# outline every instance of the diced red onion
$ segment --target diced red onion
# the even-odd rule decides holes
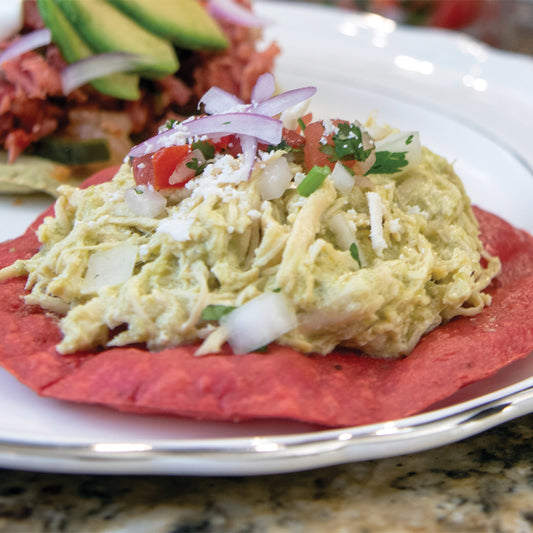
[[[209,0],[208,7],[208,11],[215,17],[241,26],[252,27],[262,27],[266,25],[266,21],[256,15],[251,11],[231,0]]]
[[[302,88],[291,90],[275,96],[253,107],[253,112],[269,116],[274,116],[299,103],[313,96],[316,92],[316,87],[305,87]]]
[[[280,121],[266,116],[253,113],[222,113],[224,114],[211,115],[193,119],[189,119],[179,124],[177,128],[172,128],[157,135],[132,148],[128,155],[134,157],[154,152],[161,148],[176,144],[180,138],[182,142],[188,137],[194,137],[222,135],[226,134],[247,135],[254,137],[259,141],[269,144],[280,144],[282,136],[282,125]]]
[[[250,176],[255,162],[255,158],[257,151],[257,138],[249,135],[239,135],[240,144],[243,156],[242,172],[247,180]]]
[[[167,201],[164,196],[149,186],[143,185],[138,185],[128,189],[124,193],[124,200],[127,207],[131,210],[134,215],[141,217],[147,217],[152,218],[156,217],[162,213],[166,205]]]
[[[148,60],[137,55],[124,52],[110,52],[89,56],[65,67],[61,73],[62,84],[64,93],[68,94],[77,88],[94,79],[111,74],[119,72],[127,72],[137,69],[140,65],[146,64]]]
[[[251,97],[252,104],[259,104],[272,97],[274,93],[275,89],[275,83],[274,76],[270,73],[267,72],[259,76],[252,90]]]
[[[6,61],[14,58],[24,53],[49,44],[51,43],[51,31],[45,27],[44,29],[36,30],[22,36],[0,54],[0,66]]]
[[[282,293],[267,292],[249,301],[224,317],[223,323],[228,333],[228,341],[235,354],[247,353],[267,345],[286,333],[298,326],[297,317],[290,303]]]
[[[203,103],[205,112],[211,115],[226,112],[233,108],[244,105],[243,101],[234,95],[218,87],[212,87],[203,95],[199,101],[199,105]]]
[[[292,179],[292,174],[287,160],[284,156],[268,161],[268,162],[257,179],[256,186],[263,200],[271,200],[280,198],[288,187]]]

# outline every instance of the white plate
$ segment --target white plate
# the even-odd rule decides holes
[[[533,233],[533,154],[530,131],[533,120],[533,61],[529,58],[497,52],[459,34],[396,27],[392,22],[378,17],[345,13],[334,9],[280,2],[258,3],[259,12],[274,21],[267,33],[281,44],[283,52],[278,64],[278,79],[284,90],[310,84],[320,88],[312,106],[316,115],[364,119],[375,110],[379,120],[407,129],[420,131],[424,144],[453,160],[475,203],[502,216],[514,224]],[[489,379],[469,386],[445,402],[420,415],[383,424],[327,431],[307,425],[280,421],[237,424],[198,422],[167,417],[124,414],[98,407],[78,405],[40,398],[5,372],[0,372],[0,466],[45,471],[101,473],[244,475],[292,471],[414,452],[459,440],[533,410],[533,354]],[[41,196],[16,202],[14,198],[2,197],[0,239],[17,236],[49,201]]]

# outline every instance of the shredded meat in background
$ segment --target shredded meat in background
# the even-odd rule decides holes
[[[175,75],[156,81],[142,80],[141,99],[133,102],[124,101],[101,94],[88,85],[74,91],[66,97],[62,95],[59,73],[66,65],[57,47],[52,44],[38,51],[32,51],[3,63],[0,73],[0,144],[8,153],[8,161],[12,162],[38,140],[53,133],[74,132],[80,130],[81,125],[71,123],[86,115],[71,112],[75,110],[91,110],[97,118],[100,112],[107,120],[110,112],[123,114],[126,119],[119,121],[125,129],[115,137],[129,138],[131,134],[136,139],[154,134],[160,124],[169,118],[179,118],[194,112],[198,98],[211,86],[216,85],[235,94],[244,100],[249,100],[252,88],[260,74],[272,71],[279,48],[274,43],[261,52],[255,46],[261,34],[258,30],[221,22],[230,43],[227,50],[218,53],[178,51],[182,67]],[[24,5],[24,24],[21,34],[45,27],[34,0],[25,0]],[[0,51],[8,47],[17,37],[0,43]],[[249,0],[239,0],[243,5],[250,6]],[[103,129],[95,127],[95,136]],[[124,153],[114,155],[122,158]],[[122,150],[124,143],[118,143]],[[87,126],[84,130],[87,137]]]

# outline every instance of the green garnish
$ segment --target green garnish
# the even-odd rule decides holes
[[[198,141],[192,143],[192,148],[200,150],[200,151],[206,160],[214,159],[215,155],[215,148],[212,144],[207,141]]]
[[[174,119],[168,119],[165,124],[166,129],[172,129],[175,125],[179,123],[181,121]]]
[[[306,126],[302,118],[298,118],[297,121],[298,124],[303,133],[304,130],[305,132]]]
[[[266,151],[269,152],[280,150],[286,151],[287,152],[291,152],[293,149],[288,143],[285,139],[282,139],[280,143],[276,145],[268,145]]]
[[[408,165],[406,157],[407,152],[400,152],[380,151],[376,153],[376,161],[370,170],[365,174],[392,174],[400,171],[404,167]]]
[[[323,166],[323,167],[315,165],[308,173],[304,179],[300,183],[297,187],[297,192],[302,196],[307,197],[309,196],[322,185],[327,176],[329,176],[331,172],[330,168],[327,166]]]
[[[218,321],[224,316],[231,312],[236,308],[233,306],[229,306],[217,304],[211,304],[206,306],[203,310],[201,314],[201,320],[208,321]]]
[[[360,127],[355,124],[339,123],[337,127],[338,131],[332,136],[333,145],[327,144],[318,148],[322,153],[326,154],[331,162],[356,160],[359,161],[365,161],[373,151],[374,148],[364,149],[363,144],[363,135]]]
[[[186,167],[191,169],[195,171],[195,176],[197,176],[201,174],[207,165],[207,161],[201,164],[197,158],[193,158],[192,160],[186,163]]]
[[[349,250],[352,257],[352,258],[360,264],[359,251],[357,246],[356,243],[352,243],[350,246]]]
[[[407,145],[411,144],[412,140],[413,142],[414,135],[411,134],[405,141],[406,146]]]

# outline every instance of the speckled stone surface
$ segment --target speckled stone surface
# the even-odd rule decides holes
[[[533,531],[533,415],[529,415],[458,443],[428,451],[400,457],[325,468],[300,473],[243,478],[107,476],[45,474],[4,470],[0,471],[0,532],[137,533],[371,533],[466,532],[525,533]]]

